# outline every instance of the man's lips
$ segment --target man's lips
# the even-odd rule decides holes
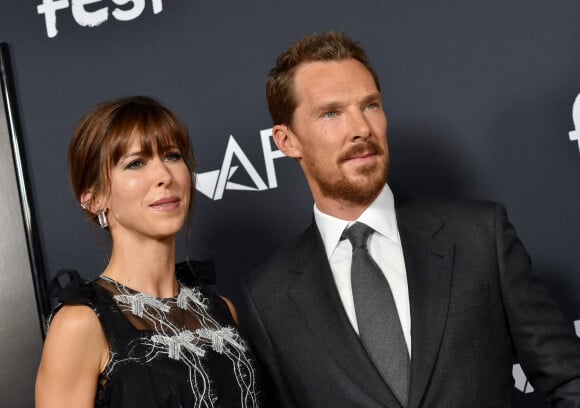
[[[343,156],[342,159],[344,161],[356,160],[365,161],[365,159],[371,159],[377,155],[382,154],[382,149],[373,142],[367,142],[358,144],[349,149]]]
[[[167,197],[169,198],[165,198],[159,199],[151,203],[150,206],[151,208],[162,211],[171,210],[178,208],[180,204],[181,199],[174,197]]]
[[[377,155],[376,154],[373,150],[373,152],[369,151],[370,152],[364,152],[356,154],[351,155],[347,157],[347,160],[364,159],[373,156]]]

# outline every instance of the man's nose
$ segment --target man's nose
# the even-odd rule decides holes
[[[358,110],[352,113],[351,118],[351,132],[353,140],[359,139],[361,138],[365,139],[369,137],[371,132],[370,129],[370,125],[368,119],[362,111]]]

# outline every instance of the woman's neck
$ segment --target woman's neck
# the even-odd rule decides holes
[[[110,261],[102,274],[120,283],[137,291],[161,298],[174,297],[178,291],[178,284],[175,272],[175,237],[164,240],[143,239],[139,240],[126,239],[113,241],[113,248]]]

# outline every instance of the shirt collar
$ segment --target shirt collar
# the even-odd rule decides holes
[[[338,244],[341,236],[345,228],[354,222],[359,221],[374,229],[378,233],[391,240],[398,243],[400,242],[397,226],[393,194],[387,183],[385,186],[377,197],[365,211],[360,216],[357,220],[351,222],[331,216],[322,212],[314,204],[314,216],[316,224],[320,232],[328,259],[330,259],[331,255]]]

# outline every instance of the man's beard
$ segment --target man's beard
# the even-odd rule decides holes
[[[304,156],[305,165],[309,168],[312,177],[319,187],[322,194],[326,197],[345,201],[356,204],[366,205],[371,203],[377,196],[385,185],[388,175],[388,157],[383,149],[372,141],[364,141],[355,145],[339,158],[340,165],[355,156],[364,153],[369,153],[386,157],[386,162],[384,166],[380,163],[376,162],[360,167],[357,172],[359,176],[367,176],[363,182],[356,182],[350,179],[343,171],[342,167],[339,167],[335,174],[330,176],[322,174],[313,163],[307,155]]]

